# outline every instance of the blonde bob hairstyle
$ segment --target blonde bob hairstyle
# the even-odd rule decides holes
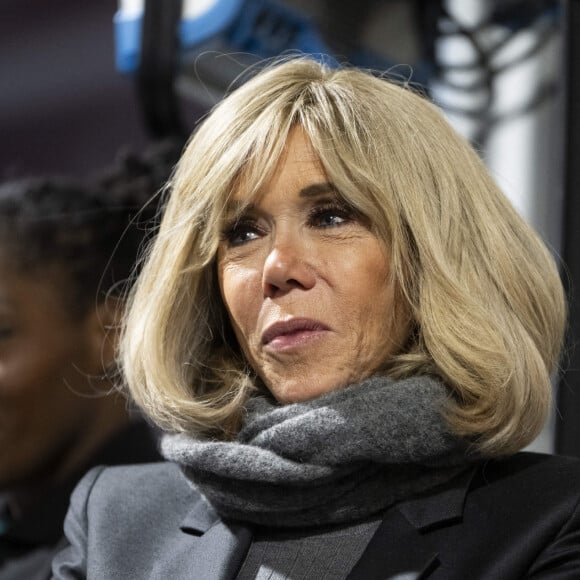
[[[291,128],[301,126],[308,135],[331,182],[349,204],[369,218],[374,232],[384,241],[390,253],[392,275],[403,310],[410,314],[411,328],[405,347],[385,363],[384,373],[395,378],[421,374],[438,375],[448,387],[450,395],[445,417],[453,431],[470,439],[479,451],[489,456],[512,453],[529,443],[541,429],[551,402],[550,374],[558,364],[565,322],[565,300],[557,268],[547,248],[507,201],[470,145],[454,132],[436,107],[408,88],[357,69],[328,67],[303,56],[272,65],[250,79],[221,102],[195,131],[168,186],[170,195],[163,219],[131,298],[122,343],[121,359],[127,383],[134,400],[163,429],[222,439],[235,437],[246,401],[259,386],[236,344],[216,281],[216,251],[222,235],[225,208],[231,195],[243,186],[251,197],[267,184],[277,166]]]

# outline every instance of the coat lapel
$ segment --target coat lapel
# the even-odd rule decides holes
[[[465,472],[437,491],[399,504],[389,509],[361,557],[346,580],[427,580],[440,564],[438,549],[429,538],[429,530],[461,522],[465,499],[475,468]],[[197,537],[192,547],[191,557],[195,564],[195,577],[207,580],[232,580],[242,564],[252,540],[252,531],[246,526],[221,520],[206,501],[198,501],[182,522],[181,530]]]
[[[390,510],[372,538],[362,556],[349,575],[347,580],[385,580],[389,578],[403,578],[416,579],[426,577],[425,573],[437,565],[437,554],[421,535],[417,529],[413,526],[409,522],[398,509],[394,508]]]
[[[249,548],[252,538],[252,534],[249,528],[241,525],[221,520],[208,504],[200,500],[188,514],[182,523],[181,528],[184,532],[199,536],[192,547],[192,560],[195,564],[195,578],[211,580],[231,580],[235,577]]]
[[[388,510],[383,521],[377,530],[360,559],[348,576],[348,580],[426,580],[440,565],[438,548],[430,541],[429,530],[441,526],[454,524],[461,521],[466,494],[475,470],[471,468],[436,492],[401,503]]]

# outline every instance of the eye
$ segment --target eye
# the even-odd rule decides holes
[[[236,220],[226,227],[226,228],[221,237],[227,242],[229,246],[240,246],[259,238],[263,234],[254,220],[242,219],[244,220]]]
[[[309,218],[310,226],[315,227],[330,228],[340,226],[353,220],[354,215],[353,211],[349,208],[337,203],[331,203],[329,204],[315,207],[311,210]]]

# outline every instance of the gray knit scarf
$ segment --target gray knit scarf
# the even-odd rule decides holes
[[[281,406],[264,397],[255,397],[248,402],[246,420],[235,442],[199,440],[182,434],[165,435],[162,441],[162,452],[165,457],[180,464],[186,476],[223,518],[274,526],[304,526],[356,521],[379,512],[401,499],[423,492],[449,480],[463,470],[473,458],[468,456],[466,443],[450,435],[441,416],[441,408],[448,396],[446,388],[439,381],[426,377],[395,381],[382,377],[374,377],[361,383],[323,395],[311,401]]]

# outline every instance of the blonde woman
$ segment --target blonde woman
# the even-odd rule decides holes
[[[559,362],[566,306],[556,264],[536,234],[524,223],[492,181],[475,152],[449,127],[435,107],[407,88],[355,69],[331,69],[303,57],[266,68],[225,99],[196,130],[170,182],[171,192],[163,221],[134,291],[123,337],[122,362],[132,397],[166,433],[161,447],[168,462],[150,466],[93,470],[76,489],[67,520],[69,544],[52,566],[55,578],[345,579],[400,578],[462,579],[580,578],[580,465],[574,460],[519,452],[540,431],[550,404],[550,377]]]

